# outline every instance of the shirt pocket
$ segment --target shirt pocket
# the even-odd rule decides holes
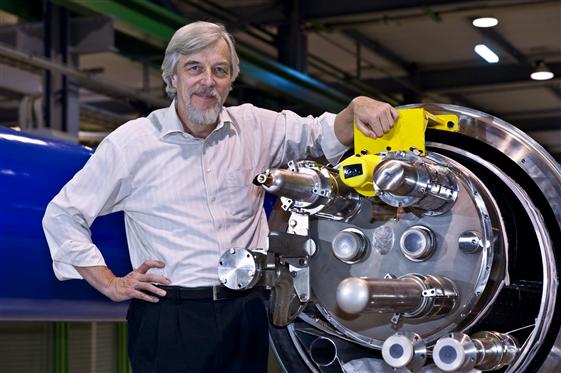
[[[227,172],[224,176],[222,184],[221,202],[226,210],[233,218],[246,219],[255,215],[258,209],[259,197],[262,192],[259,187],[255,186],[252,182],[255,176],[255,171],[251,169],[241,169]]]

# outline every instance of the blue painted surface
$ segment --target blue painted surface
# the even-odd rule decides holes
[[[41,311],[33,308],[48,306],[31,300],[49,300],[50,305],[56,305],[56,301],[81,300],[89,300],[106,303],[109,307],[113,304],[83,281],[58,281],[54,276],[51,259],[42,228],[41,221],[48,203],[71,177],[82,167],[93,153],[89,148],[67,142],[43,138],[3,128],[0,131],[0,195],[4,198],[0,207],[0,270],[2,274],[0,285],[0,318],[12,318],[17,309],[14,304],[30,305],[31,309],[20,310],[23,319],[28,312],[35,313]],[[92,237],[102,250],[107,262],[116,274],[125,274],[131,269],[126,245],[123,216],[121,212],[98,218],[92,227]],[[69,302],[63,302],[68,308]],[[122,304],[115,307],[122,309]]]
[[[0,283],[0,319],[58,319],[62,320],[81,319],[123,319],[127,303],[114,304],[83,281],[58,281],[54,275],[50,256],[41,223],[47,204],[84,164],[92,154],[91,149],[72,143],[30,135],[0,127],[0,194],[3,199],[0,209],[0,272],[2,276]],[[124,275],[131,270],[126,242],[123,213],[117,213],[97,218],[92,227],[92,238],[100,248],[108,265],[116,275]],[[264,207],[269,215],[276,200],[276,196],[266,195]]]

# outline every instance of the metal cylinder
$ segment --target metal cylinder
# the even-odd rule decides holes
[[[397,369],[402,368],[406,368],[411,371],[419,370],[425,364],[427,355],[426,345],[418,334],[410,332],[403,333],[399,332],[389,337],[384,342],[382,349],[382,355],[385,362],[393,368]]]
[[[336,297],[339,308],[348,313],[353,314],[364,312],[392,313],[398,312],[413,312],[419,308],[423,302],[422,291],[422,287],[415,281],[411,279],[365,279],[352,277],[344,280],[338,285]]]
[[[511,336],[506,334],[484,331],[474,334],[471,338],[465,334],[461,333],[452,333],[448,336],[438,340],[433,351],[433,359],[438,368],[446,372],[451,372],[469,370],[475,368],[486,371],[499,369],[513,362],[517,355],[518,351],[518,342]]]
[[[261,264],[253,254],[244,248],[231,248],[221,256],[219,260],[218,273],[219,279],[222,284],[227,287],[234,290],[242,290],[252,288],[259,280],[261,276]]]
[[[258,175],[255,180],[259,185],[263,186],[267,192],[294,200],[310,203],[315,202],[320,196],[313,191],[319,187],[320,181],[318,176],[310,173],[295,172],[283,169],[272,169]]]
[[[313,161],[304,161],[295,162],[289,161],[289,170],[281,169],[270,169],[256,176],[254,180],[255,184],[261,186],[270,193],[280,196],[283,210],[309,215],[313,215],[334,220],[344,220],[349,219],[357,213],[360,207],[360,199],[356,193],[340,181],[338,173],[334,170],[320,165]]]
[[[328,366],[334,363],[337,359],[337,346],[331,339],[323,337],[319,337],[310,344],[309,350],[309,354],[312,361],[319,367]]]
[[[474,368],[477,362],[477,348],[471,339],[466,335],[462,333],[451,333],[449,336],[439,339],[434,347],[432,356],[435,364],[438,368],[446,372],[454,372],[462,370],[468,371]]]
[[[344,280],[337,286],[336,297],[337,305],[343,311],[350,314],[356,314],[364,312],[393,313],[399,313],[406,317],[418,318],[445,315],[453,309],[458,295],[453,282],[446,278],[438,276],[413,274],[408,274],[396,279],[367,279],[351,277]]]
[[[394,207],[411,207],[419,209],[430,215],[440,214],[449,210],[453,205],[457,197],[458,189],[456,178],[449,169],[416,155],[403,153],[394,153],[389,155],[377,165],[373,175],[374,184],[377,195],[381,200]]]
[[[89,148],[68,142],[35,135],[0,127],[0,190],[3,197],[0,215],[0,263],[11,263],[2,267],[2,274],[8,278],[19,278],[18,281],[3,281],[0,285],[0,319],[39,320],[121,320],[126,313],[126,304],[113,302],[102,296],[84,281],[68,281],[61,283],[53,276],[52,261],[49,255],[41,222],[47,205],[60,190],[84,165],[94,152]],[[123,214],[120,212],[98,217],[90,229],[96,244],[103,248],[103,255],[115,273],[127,273],[132,270],[127,245]]]
[[[376,168],[374,174],[374,182],[380,190],[394,194],[403,196],[408,195],[421,195],[418,190],[418,185],[421,180],[420,174],[418,168],[411,164],[406,163],[399,160],[391,159],[386,161],[382,161]]]
[[[517,356],[519,349],[517,340],[512,336],[507,334],[489,331],[476,332],[471,338],[475,343],[479,353],[479,357],[476,366],[478,369],[486,371],[489,370],[496,370],[512,363]]]
[[[458,239],[458,248],[463,252],[469,254],[480,252],[485,246],[480,233],[475,231],[467,231],[462,233]]]

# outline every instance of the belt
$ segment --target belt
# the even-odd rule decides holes
[[[220,285],[203,287],[188,287],[172,286],[156,285],[160,288],[166,291],[166,295],[161,298],[168,299],[193,300],[215,300],[232,299],[242,297],[252,293],[252,289],[246,290],[232,290],[226,287]]]

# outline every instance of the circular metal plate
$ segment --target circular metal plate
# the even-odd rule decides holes
[[[458,199],[450,211],[442,215],[422,216],[404,210],[388,209],[385,215],[376,209],[380,207],[367,202],[355,218],[347,223],[313,218],[310,222],[310,235],[319,245],[318,253],[310,260],[312,290],[318,301],[318,309],[339,331],[365,345],[380,348],[385,339],[397,332],[416,332],[429,343],[437,339],[473,317],[481,295],[485,291],[490,274],[493,250],[502,250],[501,232],[496,232],[497,237],[492,237],[491,217],[497,212],[489,212],[482,196],[492,200],[485,189],[476,189],[477,178],[466,169],[457,164],[452,170],[459,176],[459,188]],[[335,294],[340,282],[349,277],[361,277],[381,279],[388,275],[399,277],[410,273],[447,277],[454,282],[459,292],[457,304],[453,311],[446,316],[436,319],[401,318],[395,326],[391,322],[393,314],[365,313],[350,316],[337,307]],[[350,265],[342,262],[333,256],[330,244],[334,236],[344,229],[359,229],[372,242],[376,241],[377,232],[391,230],[395,239],[386,242],[386,251],[369,250],[369,254],[361,262]],[[421,224],[431,230],[436,237],[436,247],[433,254],[424,261],[414,262],[405,257],[399,247],[400,238],[409,228]],[[484,249],[476,253],[466,253],[458,248],[458,239],[466,231],[480,232],[485,245]],[[433,159],[454,166],[454,161],[435,155]],[[497,266],[497,271],[505,266]]]

